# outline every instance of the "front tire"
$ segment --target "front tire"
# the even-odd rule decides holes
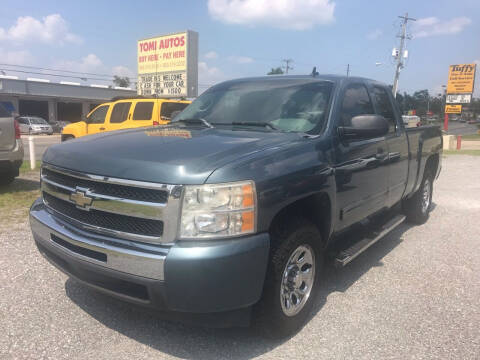
[[[408,222],[416,224],[423,224],[428,220],[431,207],[433,191],[433,182],[434,176],[432,170],[428,167],[425,171],[421,184],[419,188],[416,192],[411,198],[407,199],[403,202],[403,208]]]
[[[301,217],[281,222],[273,229],[271,236],[271,250],[263,296],[261,301],[257,305],[255,310],[261,329],[269,338],[283,338],[292,335],[301,329],[309,318],[317,291],[320,275],[324,260],[321,235],[317,227]]]
[[[62,133],[61,137],[61,141],[63,142],[75,139],[76,138],[72,135],[63,135]]]

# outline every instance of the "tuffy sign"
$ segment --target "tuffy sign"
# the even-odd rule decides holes
[[[178,33],[151,38],[138,41],[137,47],[138,75],[138,83],[137,90],[138,94],[147,96],[156,95],[160,97],[193,97],[197,96],[198,88],[198,33],[189,30],[185,32]]]
[[[450,66],[448,82],[447,87],[447,94],[459,94],[472,93],[474,88],[474,83],[476,66],[475,62],[471,64],[466,64],[452,65]]]

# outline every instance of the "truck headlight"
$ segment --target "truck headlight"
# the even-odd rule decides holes
[[[227,237],[254,233],[256,225],[256,196],[254,183],[251,181],[243,181],[233,183],[196,185],[192,186],[185,186],[182,209],[180,229],[180,238],[185,239],[204,238]]]

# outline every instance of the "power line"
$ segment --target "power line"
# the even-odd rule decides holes
[[[13,64],[0,63],[0,66],[5,66],[21,68],[29,69],[33,69],[58,72],[74,74],[87,75],[99,76],[104,77],[108,77],[109,79],[113,79],[113,76],[108,74],[103,74],[84,72],[74,71],[68,70],[64,70],[48,68],[32,66],[21,65]],[[17,71],[19,70],[11,69],[5,69],[4,70],[13,71]],[[136,77],[127,77],[130,79],[135,79],[136,81]],[[21,72],[27,72],[25,71],[18,71]],[[77,78],[79,77],[74,77]]]
[[[85,81],[89,80],[108,81],[112,81],[113,77],[109,79],[105,78],[95,78],[89,77],[89,78],[78,76],[59,74],[55,74],[43,72],[38,72],[21,70],[11,69],[1,68],[0,71],[4,71],[17,72],[22,73],[39,75],[50,76],[58,77],[69,78],[79,79]]]
[[[405,13],[405,16],[399,16],[399,18],[403,19],[402,24],[400,39],[400,47],[398,53],[396,54],[396,58],[397,62],[392,91],[393,91],[393,96],[396,97],[400,72],[404,65],[403,61],[404,55],[403,53],[405,44],[405,40],[411,38],[406,33],[407,27],[407,23],[409,20],[416,21],[416,19],[408,17],[408,13]]]

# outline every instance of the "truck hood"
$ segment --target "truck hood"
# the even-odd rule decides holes
[[[265,131],[250,131],[245,129],[184,127],[170,126],[129,129],[83,137],[49,147],[42,160],[52,165],[81,172],[111,177],[142,181],[172,184],[203,184],[214,170],[245,156],[300,139],[300,134]]]

